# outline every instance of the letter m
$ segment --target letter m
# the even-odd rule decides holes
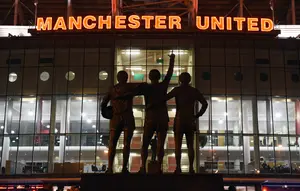
[[[37,18],[37,25],[36,27],[37,31],[46,30],[52,30],[52,19],[51,17],[47,17],[45,22],[44,19],[45,18]]]

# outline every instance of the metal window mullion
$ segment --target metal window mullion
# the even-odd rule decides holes
[[[42,108],[38,108],[41,106],[42,107],[39,102],[40,102],[40,97],[38,100],[38,92],[39,82],[38,84],[39,76],[39,71],[40,63],[39,65],[40,55],[40,48],[39,46],[38,53],[38,63],[37,72],[38,70],[37,75],[36,88],[35,103],[36,101],[35,110],[35,117],[34,124],[33,128],[34,126],[34,130],[33,137],[34,135],[33,142],[32,159],[32,164],[33,162],[34,156],[34,152],[35,144],[34,146],[36,131],[37,123],[41,123],[42,122],[37,120],[42,120],[42,116],[40,117],[38,116],[43,114],[39,112],[43,110],[39,110]],[[33,171],[33,164],[32,166],[32,173]],[[40,136],[39,134],[38,136]],[[41,129],[41,126],[40,127]]]
[[[209,132],[208,132],[210,136],[211,140],[211,143],[213,142],[212,125],[212,107],[213,103],[212,102],[212,79],[210,79],[210,99],[209,116]],[[211,60],[211,39],[209,39],[209,63],[210,75],[212,71]],[[214,156],[214,152],[213,148],[214,150],[213,144],[211,144],[211,150],[213,151],[211,153],[212,157],[211,155],[212,160],[211,167],[211,173],[213,173],[213,165],[214,161],[213,156]]]
[[[242,87],[243,76],[242,72],[241,57],[241,43],[239,39],[238,42],[238,58],[240,74],[242,75],[242,79],[239,81],[240,95],[240,109],[241,117],[241,129],[240,134],[241,136],[239,138],[241,137],[242,138],[241,143],[242,143],[243,155],[243,170],[245,175],[246,173],[245,163],[245,159],[244,148],[245,150],[244,141],[244,126],[243,109],[243,92]],[[240,139],[239,142],[240,144]]]
[[[85,64],[85,60],[86,46],[86,35],[84,38],[84,50],[83,54],[84,54],[83,58],[83,62],[82,79],[82,86],[81,99],[82,97],[81,102],[81,113],[83,113],[84,95],[84,76],[85,72],[84,74],[86,68]],[[78,167],[79,167],[78,169],[80,170],[81,157],[82,153],[81,151],[82,129],[83,123],[82,125],[83,120],[83,116],[81,114],[80,130],[79,148],[79,160],[78,158],[79,162]],[[88,134],[85,135],[88,136]]]
[[[55,148],[55,138],[56,120],[56,104],[57,102],[55,94],[54,96],[55,82],[55,67],[56,69],[55,58],[54,60],[52,71],[52,77],[51,98],[51,104],[50,113],[51,111],[50,118],[50,130],[49,134],[48,157],[48,172],[52,173],[54,169],[53,168],[54,158],[53,160]],[[56,46],[55,39],[53,45],[54,46],[53,57],[54,59],[55,57],[56,49],[55,44]],[[49,168],[49,164],[51,164],[51,168]]]
[[[25,70],[24,62],[23,63],[22,68],[22,72],[21,85],[22,83],[21,88],[20,106],[19,122],[18,132],[17,135],[19,138],[17,149],[16,156],[16,164],[18,160],[19,148],[21,140],[20,135],[20,130],[21,124],[20,126],[21,121],[21,117],[23,100],[23,94],[24,80],[23,82],[24,76],[24,68]],[[24,48],[23,57],[23,58],[25,62],[25,46]],[[16,170],[18,165],[19,164],[15,165],[15,172],[16,174]]]
[[[260,170],[260,164],[259,166],[260,160],[260,156],[259,137],[259,130],[258,113],[258,101],[257,80],[257,67],[255,63],[252,64],[254,64],[255,80],[254,82],[255,86],[255,97],[254,95],[255,100],[252,99],[251,101],[252,109],[252,120],[254,124],[253,125],[255,129],[253,129],[254,149],[254,154],[255,168],[258,170]],[[256,44],[254,39],[253,41],[254,59],[255,61],[256,55]],[[257,157],[255,153],[257,149],[257,152],[258,156]],[[252,103],[255,101],[257,103]],[[255,107],[254,109],[253,107],[254,105]],[[255,109],[255,112],[253,112],[254,110]],[[255,118],[254,116],[255,114]]]
[[[100,121],[101,109],[100,106],[99,87],[100,79],[99,80],[100,68],[100,56],[101,50],[100,45],[100,41],[101,40],[97,39],[98,48],[98,52],[97,69],[97,85],[96,100],[97,104],[96,119],[96,129],[95,135],[96,133],[96,137],[95,141],[96,141],[95,145],[96,145],[94,153],[95,167],[97,164],[97,157],[98,139],[98,128],[100,133],[101,124]]]
[[[70,126],[70,117],[68,117],[69,112],[67,111],[70,109],[69,107],[71,100],[69,96],[69,78],[70,61],[71,55],[71,42],[69,39],[68,56],[68,76],[66,91],[66,103],[65,118],[66,116],[65,123],[65,129],[63,134],[64,138],[64,144],[65,142],[64,148],[63,165],[63,169],[62,173],[64,174],[64,170],[65,170],[64,164],[66,159],[66,143],[67,131],[67,127],[68,123]],[[69,131],[68,133],[70,133]],[[81,116],[82,118],[82,115]],[[60,130],[61,132],[61,129]],[[60,135],[61,137],[61,134]]]
[[[230,154],[229,151],[229,139],[228,122],[228,111],[227,113],[228,107],[228,102],[227,97],[228,97],[227,80],[227,66],[226,57],[227,59],[226,54],[226,41],[224,41],[223,54],[224,52],[224,65],[225,65],[224,69],[225,77],[224,81],[225,89],[225,113],[226,111],[225,120],[226,130],[226,134],[227,146],[226,144],[227,152],[227,156],[226,154],[227,160],[227,166],[228,164],[227,174],[229,174],[230,165],[229,154]]]
[[[199,123],[199,119],[196,120],[196,125],[197,129],[195,133],[196,138],[195,139],[195,144],[196,158],[195,162],[196,168],[196,173],[199,173],[200,165],[200,137],[199,139],[200,134],[199,131],[200,127]],[[193,43],[194,49],[192,52],[194,60],[192,68],[193,72],[192,76],[192,82],[197,89],[197,85],[195,79],[195,63],[197,63],[197,59],[195,55],[196,55],[195,52],[197,53],[198,49],[198,43],[196,42],[197,43]],[[199,109],[199,102],[197,102],[196,105],[196,110],[198,113]]]
[[[272,125],[271,125],[273,137],[273,145],[274,157],[274,161],[275,167],[277,166],[276,163],[277,163],[276,160],[275,139],[274,121],[273,112],[273,96],[272,98],[273,93],[272,88],[273,90],[272,85],[272,75],[271,62],[268,67],[269,67],[269,72],[270,78],[269,82],[271,98],[270,101],[270,107],[271,121]],[[268,47],[268,58],[270,62],[270,47]],[[277,173],[276,171],[275,169],[275,173]]]
[[[287,71],[286,68],[285,57],[285,53],[284,49],[282,49],[283,55],[283,61],[282,59],[284,66],[283,70],[284,76],[285,92],[285,98],[286,112],[286,116],[288,132],[288,140],[289,156],[290,172],[290,174],[293,174],[292,167],[292,154],[290,146],[290,135],[289,118],[289,112],[287,100],[288,99],[287,96],[288,91],[287,90],[287,86],[286,71]]]

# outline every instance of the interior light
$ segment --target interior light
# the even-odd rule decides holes
[[[90,123],[88,124],[92,123],[92,120],[91,119],[87,119],[87,123]]]
[[[230,97],[229,98],[228,96],[227,101],[232,101],[234,99]]]
[[[96,128],[96,125],[92,125],[92,128]]]
[[[55,129],[55,133],[59,132],[57,131],[59,130]]]
[[[280,118],[282,116],[281,113],[277,113],[274,115],[278,118]]]
[[[278,145],[279,149],[280,148],[284,147],[282,145]]]
[[[144,70],[140,67],[131,67],[129,68],[125,68],[126,70],[139,71],[140,71]]]
[[[132,71],[131,74],[133,76],[136,74]]]
[[[50,128],[50,125],[45,126],[48,128]]]
[[[16,141],[17,140],[20,138],[16,137]]]
[[[83,117],[87,116],[86,115],[84,112],[80,115]]]
[[[15,140],[11,141],[14,143],[15,143]]]
[[[33,103],[36,101],[36,98],[22,98],[22,100],[26,102]]]
[[[107,155],[108,151],[109,150],[104,150],[104,154],[105,152]]]
[[[129,50],[124,50],[123,49],[122,54],[131,55],[139,55],[140,54],[140,50],[136,49],[127,49]]]
[[[229,114],[226,112],[224,112],[224,116],[227,116]]]
[[[28,114],[29,116],[33,116],[34,114],[34,112],[33,111],[29,111]]]
[[[96,132],[99,133],[98,129]]]
[[[4,128],[3,124],[0,128],[3,129],[4,129]]]
[[[100,135],[101,138],[103,135]]]
[[[172,113],[173,111],[175,114],[176,110],[177,109],[172,109]]]
[[[183,55],[187,54],[187,51],[185,50],[170,50],[170,54],[172,54],[173,51],[173,54],[178,55]]]
[[[219,120],[218,124],[219,122],[219,124],[223,124],[223,120]]]
[[[15,134],[15,130],[14,132],[12,129],[11,134]]]

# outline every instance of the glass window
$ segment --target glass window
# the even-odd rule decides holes
[[[273,116],[273,120],[274,134],[283,134],[287,135],[288,133],[288,129],[287,112],[287,107],[286,99],[284,98],[273,98],[272,101]]]

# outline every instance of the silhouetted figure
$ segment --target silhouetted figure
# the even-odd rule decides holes
[[[150,160],[155,161],[156,161],[157,149],[157,136],[155,135],[153,139],[151,141],[150,146],[151,144],[152,158],[151,156],[152,159]]]
[[[229,186],[228,191],[236,191],[236,190],[235,186]]]
[[[107,106],[110,100],[111,101],[112,113],[112,117],[110,120],[110,132],[109,145],[108,162],[108,166],[107,173],[113,173],[113,163],[116,152],[117,143],[122,131],[124,131],[124,136],[123,159],[123,165],[122,172],[125,173],[129,172],[127,168],[130,150],[130,145],[133,134],[135,127],[135,122],[132,109],[133,101],[133,97],[125,100],[116,100],[115,98],[123,95],[134,90],[139,84],[135,83],[127,83],[128,75],[126,71],[120,71],[117,75],[118,84],[110,88],[108,93],[103,99],[101,104],[102,114],[105,113],[105,109],[109,106]]]
[[[160,173],[162,173],[161,167],[162,165],[164,154],[164,144],[167,133],[169,119],[167,106],[166,102],[158,105],[154,107],[147,109],[146,110],[143,139],[143,143],[141,152],[142,164],[141,168],[139,172],[144,174],[146,171],[146,162],[148,155],[148,146],[155,131],[158,137],[157,144],[157,149],[158,163],[160,167]],[[156,69],[152,69],[149,73],[149,79],[151,80],[151,84],[144,83],[137,87],[134,92],[128,94],[125,96],[121,96],[116,99],[127,99],[133,96],[138,95],[144,95],[145,101],[146,106],[154,103],[158,100],[163,100],[166,96],[169,83],[173,74],[174,63],[175,55],[171,53],[169,67],[166,75],[163,81],[159,82],[161,76],[160,72]]]
[[[168,93],[166,98],[164,101],[171,99],[175,96],[176,106],[176,115],[174,121],[174,128],[175,144],[176,168],[175,173],[181,173],[181,154],[182,140],[184,134],[186,136],[188,151],[189,161],[190,165],[189,166],[189,172],[194,173],[193,163],[194,161],[194,134],[196,130],[196,119],[204,114],[208,106],[207,102],[201,93],[195,88],[190,86],[191,77],[189,73],[185,72],[179,76],[180,86],[176,87],[170,92]],[[194,111],[195,105],[199,100],[202,105],[201,109],[195,116]],[[152,105],[148,107],[153,107]],[[159,105],[160,103],[155,104]]]
[[[102,165],[101,171],[106,171],[107,170],[107,166],[106,165]]]
[[[2,167],[1,170],[2,175],[5,175],[5,171],[6,171],[5,167]]]

